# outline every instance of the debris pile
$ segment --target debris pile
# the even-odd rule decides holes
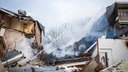
[[[44,33],[44,28],[40,23],[29,16],[26,16],[26,11],[20,10],[18,10],[18,14],[2,8],[0,8],[0,62],[0,71],[5,72],[7,68],[9,72],[42,72],[40,71],[47,72],[100,72],[98,71],[105,72],[109,72],[108,70],[112,71],[119,70],[126,71],[128,63],[123,60],[128,60],[128,55],[127,57],[128,49],[127,51],[128,43],[128,9],[128,4],[124,3],[116,3],[111,6],[107,7],[107,11],[103,14],[107,15],[107,20],[114,31],[113,35],[110,40],[105,38],[109,36],[103,36],[103,37],[96,40],[95,41],[89,48],[85,50],[85,52],[80,48],[85,47],[84,44],[79,48],[83,51],[81,55],[72,57],[70,56],[65,56],[68,58],[65,58],[59,59],[49,54],[54,54],[57,52],[52,52],[50,45],[45,48],[42,47],[44,46],[41,46],[42,36]],[[58,50],[58,56],[62,51],[58,47],[54,47]],[[44,49],[48,48],[49,53],[44,53]],[[93,18],[90,23],[96,22],[95,21],[95,17],[93,21]],[[101,14],[96,18],[96,20],[103,15],[101,15]],[[77,46],[76,48],[76,52],[78,50]],[[56,41],[57,45],[59,45],[58,41],[57,43]],[[121,52],[119,54],[117,50]],[[59,56],[64,56],[67,54]],[[119,64],[113,65],[116,63],[117,63]],[[72,45],[74,43],[75,42],[73,41]],[[123,61],[119,63],[118,62],[120,61]],[[51,43],[55,45],[53,42]],[[70,47],[68,48],[70,51]],[[109,66],[114,65],[111,67]],[[106,35],[110,33],[105,34]],[[61,37],[61,36],[62,35],[58,36]]]

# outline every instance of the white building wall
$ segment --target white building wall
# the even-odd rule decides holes
[[[98,39],[98,43],[100,55],[100,58],[103,54],[104,53],[106,52],[108,57],[108,62],[109,66],[116,63],[120,62],[122,60],[128,60],[128,47],[126,45],[126,41],[128,41],[128,40],[116,39]]]

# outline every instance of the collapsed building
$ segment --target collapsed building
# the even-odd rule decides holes
[[[25,11],[21,10],[18,10],[18,13],[13,12],[5,9],[4,8],[0,8],[0,60],[1,60],[3,65],[6,66],[13,66],[14,64],[15,63],[25,58],[26,58],[27,54],[25,56],[24,54],[28,52],[32,49],[37,49],[35,50],[39,51],[41,50],[43,46],[41,44],[42,39],[42,35],[44,35],[44,26],[36,20],[34,20],[31,16],[27,16]],[[27,52],[24,50],[28,50]],[[30,49],[27,49],[28,48]]]
[[[107,19],[110,25],[113,29],[113,35],[112,37],[108,37],[108,38],[105,36],[101,37],[103,38],[98,38],[96,42],[94,43],[96,46],[96,47],[92,54],[92,60],[89,60],[89,61],[84,64],[86,65],[82,68],[82,72],[100,72],[98,71],[103,72],[127,72],[128,70],[128,54],[127,56],[128,48],[128,3],[126,2],[117,2],[112,5],[107,7],[106,10]],[[90,48],[91,49],[90,47],[88,50],[88,52]]]
[[[82,62],[74,62],[70,64],[71,63],[67,64],[57,65],[58,67],[60,66],[64,67],[66,66],[70,68],[71,67],[78,67],[78,72],[100,72],[98,71],[103,72],[127,72],[128,70],[128,54],[127,56],[128,50],[128,3],[124,2],[117,2],[112,5],[107,7],[106,10],[105,14],[107,15],[107,19],[109,23],[109,24],[113,29],[113,35],[112,37],[108,37],[104,36],[102,38],[98,38],[97,41],[84,52],[83,57],[86,57],[87,59],[87,54],[88,56],[90,50],[94,47],[95,47],[95,49],[92,53],[91,57],[87,60],[85,60]]]
[[[85,66],[82,70],[82,72],[100,72],[98,71],[103,72],[127,72],[128,70],[128,65],[127,67],[128,63],[127,64],[128,56],[127,54],[128,50],[128,21],[128,3],[124,2],[117,2],[112,5],[107,7],[106,12],[107,18],[110,25],[111,26],[113,27],[113,35],[110,39],[110,37],[103,36],[102,38],[98,38],[95,44],[96,46],[96,47],[92,55],[92,60],[91,60],[85,64]]]
[[[96,42],[86,50],[83,54],[83,56],[77,58],[58,60],[53,60],[52,63],[52,67],[49,66],[46,68],[42,66],[43,67],[28,67],[14,68],[8,69],[11,71],[9,72],[13,71],[18,72],[18,71],[29,72],[44,71],[49,72],[49,70],[53,72],[66,72],[62,69],[68,68],[72,68],[72,71],[70,72],[100,72],[98,71],[105,72],[117,72],[119,71],[124,72],[128,71],[127,69],[128,69],[127,63],[128,58],[127,54],[128,50],[128,12],[128,3],[117,2],[112,5],[108,7],[105,14],[107,15],[107,19],[109,23],[113,28],[114,34],[113,32],[113,37],[109,38],[106,38],[105,36],[102,38],[98,38]],[[12,12],[2,8],[0,8],[0,52],[0,58],[2,62],[1,64],[3,64],[5,66],[11,65],[12,66],[16,66],[15,63],[15,62],[20,61],[20,60],[25,58],[25,57],[22,52],[18,51],[17,50],[17,45],[15,45],[19,42],[17,40],[23,36],[33,40],[35,40],[30,43],[31,48],[35,48],[39,50],[42,49],[41,42],[42,34],[42,30],[44,34],[44,28],[40,23],[29,16],[26,16],[24,11],[19,11],[19,14]],[[1,70],[5,71],[4,70],[2,66],[2,65],[0,65]],[[90,50],[93,50],[91,49],[95,47],[95,48],[90,54]],[[37,54],[38,56],[42,51]],[[21,41],[23,40],[18,40]]]

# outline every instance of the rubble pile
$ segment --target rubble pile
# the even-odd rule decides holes
[[[114,3],[114,4],[108,7],[107,8],[106,13],[103,14],[103,18],[106,14],[105,22],[106,21],[106,17],[111,28],[113,28],[112,31],[114,32],[112,37],[109,39],[105,36],[104,35],[101,39],[99,35],[99,39],[95,40],[96,42],[91,43],[92,45],[88,48],[85,51],[81,48],[86,46],[84,44],[80,47],[79,47],[82,52],[79,57],[74,54],[70,53],[75,56],[73,56],[74,57],[68,56],[63,54],[62,50],[57,47],[55,48],[59,51],[56,51],[52,52],[50,45],[44,48],[43,48],[42,44],[42,40],[44,33],[44,26],[38,22],[39,21],[33,19],[31,16],[27,16],[27,15],[26,11],[22,10],[18,10],[18,13],[13,12],[2,8],[0,8],[0,72],[7,72],[5,71],[12,72],[100,72],[98,71],[105,72],[116,72],[120,71],[123,72],[127,71],[128,67],[128,56],[126,55],[128,52],[127,48],[128,48],[128,18],[128,4],[126,3]],[[103,21],[102,15],[98,15],[100,16],[92,18],[95,24],[95,18],[98,22],[99,24]],[[61,52],[62,54],[60,59],[52,55],[55,54],[57,53],[58,57]],[[72,45],[70,49],[70,46],[67,51],[66,49],[64,52],[68,52],[71,48],[71,52],[73,48]],[[51,52],[47,53],[44,53],[45,48],[46,49]],[[77,46],[75,51],[79,50]],[[117,63],[119,64],[114,65],[112,65],[116,63]],[[118,51],[120,50],[120,53],[116,52]],[[54,41],[52,42],[54,46]],[[119,63],[118,62],[120,61],[123,61]],[[101,19],[97,19],[101,17]],[[106,35],[110,33],[105,34]],[[62,57],[65,56],[64,58]]]

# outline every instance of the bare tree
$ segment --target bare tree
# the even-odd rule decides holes
[[[54,45],[57,47],[59,47],[58,43],[59,45],[61,41],[62,43],[63,39],[63,35],[64,37],[63,33],[68,29],[67,23],[65,23],[65,24],[59,27],[60,28],[55,27],[51,28],[47,34],[46,32],[45,38],[45,42],[48,42],[45,44],[49,44],[54,42]]]

